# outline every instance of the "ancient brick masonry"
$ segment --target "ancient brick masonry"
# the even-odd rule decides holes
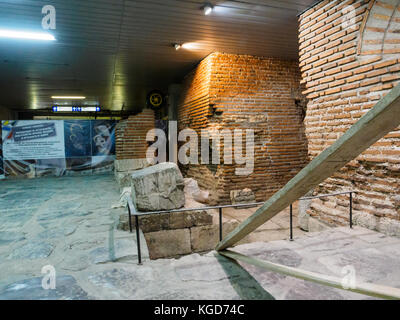
[[[230,203],[230,191],[251,188],[259,201],[265,200],[278,190],[300,170],[307,162],[307,147],[302,119],[303,111],[301,104],[303,98],[300,87],[300,75],[297,61],[289,61],[272,58],[263,58],[244,55],[213,53],[203,60],[185,79],[183,92],[178,112],[179,129],[192,128],[198,132],[202,129],[230,129],[255,129],[255,147],[254,172],[247,176],[237,176],[234,169],[244,165],[232,164],[207,165],[205,164],[181,166],[185,176],[196,178],[201,187],[209,190],[214,203]]]
[[[116,129],[116,160],[129,159],[145,159],[148,145],[146,138],[147,132],[155,127],[155,119],[153,110],[149,109],[143,109],[143,111],[136,115],[132,115],[127,119],[119,122]]]
[[[309,100],[305,122],[310,157],[313,158],[339,138],[342,134],[397,84],[400,78],[400,10],[399,1],[324,1],[300,16],[299,40],[300,44],[300,66],[306,95]],[[378,230],[393,234],[400,233],[400,226],[394,220],[399,220],[400,206],[399,192],[400,188],[400,130],[395,130],[376,143],[359,157],[322,184],[314,193],[328,193],[341,190],[357,190],[354,207],[356,222]],[[310,213],[328,222],[337,223],[344,223],[348,221],[348,197],[344,196],[313,201]]]

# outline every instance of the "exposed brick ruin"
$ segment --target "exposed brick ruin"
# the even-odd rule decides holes
[[[247,176],[239,176],[235,174],[235,168],[244,166],[236,164],[231,165],[222,163],[218,165],[194,164],[182,166],[183,175],[196,179],[201,187],[209,190],[213,203],[230,203],[230,190],[252,189],[258,201],[265,200],[278,190],[300,170],[307,164],[307,146],[302,119],[304,115],[304,98],[301,94],[298,62],[279,59],[217,53],[213,53],[203,60],[185,79],[182,97],[178,110],[179,129],[190,128],[200,133],[200,129],[230,129],[255,129],[255,157],[254,172]]]
[[[146,138],[147,132],[155,127],[155,120],[154,111],[150,109],[143,109],[142,112],[136,115],[132,115],[127,119],[119,122],[116,128],[116,160],[129,159],[145,159],[146,157],[147,145]]]
[[[302,73],[302,82],[308,89],[304,92],[309,100],[305,122],[310,157],[313,158],[334,142],[353,124],[397,84],[400,78],[400,62],[398,58],[400,50],[400,1],[384,1],[324,1],[300,16],[300,66]],[[360,156],[322,184],[314,193],[327,193],[344,190],[357,190],[354,207],[355,220],[366,226],[388,233],[396,233],[387,226],[396,224],[395,220],[399,220],[400,206],[399,196],[400,186],[400,130],[395,130],[373,145]],[[330,223],[348,223],[348,196],[338,197],[312,201],[310,214]]]

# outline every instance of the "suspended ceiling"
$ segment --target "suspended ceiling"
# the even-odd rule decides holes
[[[56,8],[56,30],[50,30],[57,40],[49,42],[0,38],[0,106],[12,109],[47,109],[57,102],[50,97],[56,95],[82,95],[87,97],[85,103],[98,104],[109,110],[137,110],[143,108],[147,91],[158,88],[165,91],[170,83],[180,83],[184,75],[189,71],[203,58],[213,51],[297,59],[298,54],[297,33],[297,15],[312,5],[316,0],[296,0],[276,1],[270,0],[228,1],[210,1],[214,6],[213,12],[206,17],[201,9],[205,2],[193,0],[60,0],[53,1],[20,0],[0,0],[0,29],[13,29],[42,32],[42,7],[49,4]],[[186,43],[189,48],[174,49],[172,43]]]

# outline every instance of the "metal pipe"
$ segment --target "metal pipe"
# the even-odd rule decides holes
[[[258,202],[254,203],[242,204],[229,205],[211,206],[207,206],[195,208],[185,208],[169,210],[156,211],[146,212],[136,212],[133,214],[138,215],[142,215],[161,214],[165,213],[184,212],[190,211],[205,210],[210,210],[222,208],[244,208],[252,206],[257,206],[265,204],[265,202]],[[326,197],[338,195],[348,194],[352,192],[355,193],[354,191],[348,191],[344,192],[330,194],[326,194],[317,196],[301,198],[297,200],[307,200]]]
[[[136,230],[137,244],[138,260],[138,264],[141,265],[142,263],[141,255],[140,240],[139,223],[139,218],[136,214],[135,217],[135,226]]]
[[[351,230],[353,227],[353,220],[352,222],[353,218],[352,220],[353,211],[352,213],[353,209],[352,207],[353,199],[352,193],[350,193],[350,214],[349,221]]]
[[[223,233],[222,217],[222,208],[219,208],[219,237],[220,241],[222,241]]]
[[[225,250],[217,252],[226,257],[252,265],[271,272],[275,272],[293,277],[340,289],[380,298],[389,299],[400,299],[400,289],[396,288],[379,285],[371,283],[364,283],[357,281],[354,287],[352,286],[343,286],[343,279],[314,272],[300,269],[283,265],[261,260],[253,257],[249,257],[234,251]]]
[[[195,208],[186,208],[167,210],[158,211],[146,212],[136,212],[135,214],[139,215],[143,215],[160,214],[167,213],[184,212],[202,210],[210,210],[222,208],[237,208],[253,206],[260,206],[265,203],[263,202],[260,202],[256,203],[245,204],[229,205],[211,206],[207,206]]]
[[[318,195],[316,196],[304,197],[297,200],[308,200],[327,197],[338,195],[342,195],[351,193],[355,193],[355,191],[346,191],[344,192],[335,193],[329,194]]]
[[[132,228],[131,213],[131,209],[129,205],[128,206],[128,213],[129,225],[130,233],[132,233]]]
[[[291,203],[290,208],[290,241],[293,241],[293,206]]]

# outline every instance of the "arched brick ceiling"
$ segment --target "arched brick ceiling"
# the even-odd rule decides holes
[[[373,55],[398,55],[400,52],[400,0],[382,0],[371,2],[369,14],[367,15],[363,25],[363,31],[359,46],[359,54],[364,56]]]

